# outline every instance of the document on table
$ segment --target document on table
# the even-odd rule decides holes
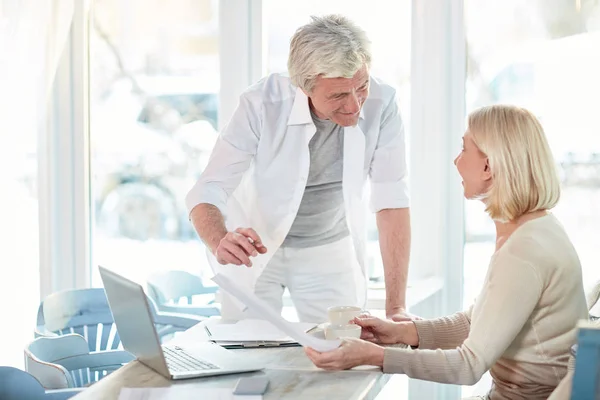
[[[270,322],[262,319],[245,319],[232,324],[213,324],[207,323],[206,328],[209,332],[211,340],[219,342],[250,342],[254,341],[277,342],[292,342],[294,339],[284,333]],[[292,324],[306,332],[316,327],[318,324],[310,323],[304,323],[298,322]]]
[[[216,283],[224,290],[235,297],[249,308],[255,315],[259,315],[269,322],[282,332],[295,340],[303,346],[310,347],[318,351],[323,352],[331,351],[339,347],[342,341],[338,340],[325,340],[307,334],[301,327],[290,322],[281,317],[281,315],[274,311],[267,303],[260,299],[253,293],[241,287],[222,274],[217,274],[211,279]]]
[[[223,400],[263,400],[263,395],[246,395],[242,396],[233,394],[233,388],[201,388],[190,386],[170,386],[172,387],[152,388],[125,388],[121,389],[118,400],[195,400],[200,399]]]

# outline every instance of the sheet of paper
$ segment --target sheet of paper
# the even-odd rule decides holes
[[[213,324],[207,327],[210,331],[211,339],[217,341],[223,342],[228,341],[234,342],[247,341],[286,342],[295,340],[284,333],[270,322],[266,320],[258,319],[243,319],[234,324]],[[306,332],[317,325],[313,323],[292,323],[296,326]]]
[[[273,310],[267,303],[260,299],[253,293],[241,287],[222,274],[217,274],[211,279],[223,289],[235,297],[244,304],[254,313],[263,317],[284,333],[292,338],[302,345],[323,352],[331,351],[339,347],[342,342],[339,340],[326,340],[314,337],[306,333],[299,327],[281,317],[278,313]]]
[[[263,400],[263,395],[241,396],[232,394],[233,388],[201,388],[189,386],[176,386],[157,388],[125,388],[121,389],[118,400],[195,400],[200,399],[223,400]]]

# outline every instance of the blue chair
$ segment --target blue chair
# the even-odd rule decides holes
[[[35,333],[35,337],[49,337],[75,333],[85,337],[90,351],[116,350],[122,348],[120,340],[106,296],[103,288],[86,289],[66,290],[54,293],[48,296],[39,306]],[[159,338],[164,341],[174,333],[188,329],[204,319],[191,315],[177,315],[159,312],[153,300],[148,298]]]
[[[5,400],[63,400],[68,399],[79,393],[82,389],[45,390],[39,381],[33,376],[26,372],[16,368],[4,366],[0,368],[0,399]]]
[[[600,399],[600,319],[596,319],[580,323],[577,336],[577,346],[574,350],[575,363],[572,385],[571,400]]]
[[[589,322],[578,324],[578,344],[573,345],[571,349],[571,355],[568,362],[568,370],[566,375],[561,381],[549,399],[570,399],[574,400],[593,399],[595,394],[598,399],[598,388],[600,388],[600,365],[597,360],[600,355],[600,281],[597,281],[590,292],[586,293],[586,300],[589,313]],[[582,353],[578,358],[577,353],[580,346],[582,346]]]
[[[87,341],[79,334],[67,334],[62,336],[46,337],[39,337],[33,340],[25,349],[25,370],[40,382],[42,386],[48,389],[57,389],[83,387],[95,382],[127,363],[135,359],[134,355],[122,350],[109,350],[97,352],[90,352]]]
[[[120,347],[120,340],[103,288],[99,288],[93,289],[67,290],[54,293],[46,297],[44,301],[39,304],[35,336],[55,336],[75,333],[84,337],[88,341],[90,351],[96,351],[116,349]]]
[[[206,317],[216,316],[220,316],[220,307],[214,302],[214,298],[219,286],[204,286],[200,277],[184,271],[173,270],[153,275],[147,280],[148,293],[149,297],[157,303],[159,311],[164,312],[190,314]],[[193,296],[210,295],[213,299],[202,305],[193,304]],[[180,304],[184,298],[187,304]]]

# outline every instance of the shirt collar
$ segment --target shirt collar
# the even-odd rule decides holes
[[[297,88],[291,112],[288,121],[287,125],[294,125],[313,124],[313,122],[309,106],[309,100],[305,93],[299,88]],[[360,110],[359,119],[364,119],[364,103]]]

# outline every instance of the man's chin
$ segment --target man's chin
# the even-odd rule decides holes
[[[356,117],[352,117],[350,118],[337,118],[335,122],[339,125],[343,127],[352,127],[357,125],[360,118]]]

